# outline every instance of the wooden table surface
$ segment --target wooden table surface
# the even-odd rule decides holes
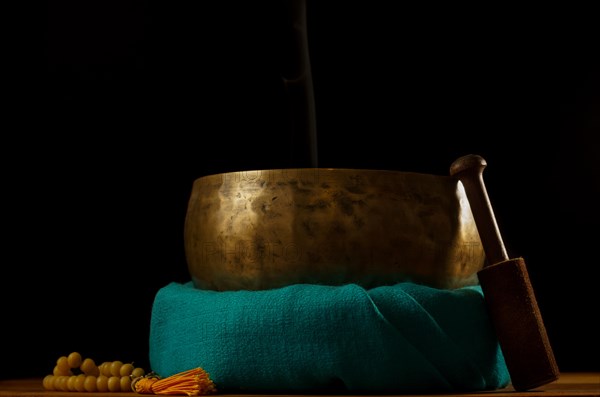
[[[558,381],[527,392],[516,392],[510,387],[501,390],[463,394],[443,394],[444,397],[457,397],[461,396],[476,397],[498,397],[502,396],[523,397],[554,397],[577,396],[591,396],[600,397],[600,372],[587,372],[585,373],[563,373]],[[23,397],[90,397],[96,395],[109,395],[113,397],[131,397],[136,394],[130,393],[92,393],[70,392],[45,391],[42,386],[42,379],[32,379],[0,380],[0,397]],[[232,397],[236,396],[247,397],[256,396],[256,394],[226,394]],[[269,394],[269,397],[284,396],[280,394]],[[425,394],[412,397],[427,397]],[[369,397],[361,393],[360,397]],[[345,397],[340,394],[335,397]],[[408,394],[401,397],[410,397]],[[315,394],[310,397],[319,396]],[[392,397],[388,395],[384,397]]]

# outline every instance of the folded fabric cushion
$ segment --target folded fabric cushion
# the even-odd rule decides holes
[[[206,370],[220,391],[271,392],[295,392],[333,389],[354,392],[456,392],[489,390],[505,387],[510,380],[502,354],[485,308],[481,289],[477,286],[443,290],[411,283],[403,283],[366,290],[358,285],[331,286],[300,284],[265,291],[214,291],[197,289],[190,283],[170,283],[158,291],[152,309],[149,351],[152,370],[164,377],[199,366]]]

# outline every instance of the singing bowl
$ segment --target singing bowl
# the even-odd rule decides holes
[[[184,234],[185,256],[194,287],[219,291],[234,290],[264,290],[302,283],[333,285],[355,283],[367,288],[407,281],[428,285],[437,288],[451,289],[478,283],[476,273],[483,267],[485,256],[467,198],[460,182],[449,176],[382,170],[331,168],[295,168],[231,172],[204,176],[194,180],[185,218]]]

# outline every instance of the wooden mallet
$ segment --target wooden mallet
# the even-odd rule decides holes
[[[509,259],[501,236],[483,180],[482,173],[487,164],[481,156],[471,154],[459,158],[450,166],[450,175],[459,179],[464,188],[478,231],[486,257],[486,265],[477,274],[490,317],[503,353],[513,388],[517,391],[529,390],[557,380],[560,375],[523,258],[515,258]]]

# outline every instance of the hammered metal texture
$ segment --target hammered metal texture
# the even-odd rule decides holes
[[[276,288],[299,283],[334,285],[356,283],[367,288],[407,281],[448,289],[478,284],[476,274],[483,266],[485,257],[465,193],[460,182],[448,176],[393,171],[346,169],[304,168],[232,172],[201,177],[194,182],[185,220],[184,239],[188,268],[196,288],[217,290],[256,290]]]

